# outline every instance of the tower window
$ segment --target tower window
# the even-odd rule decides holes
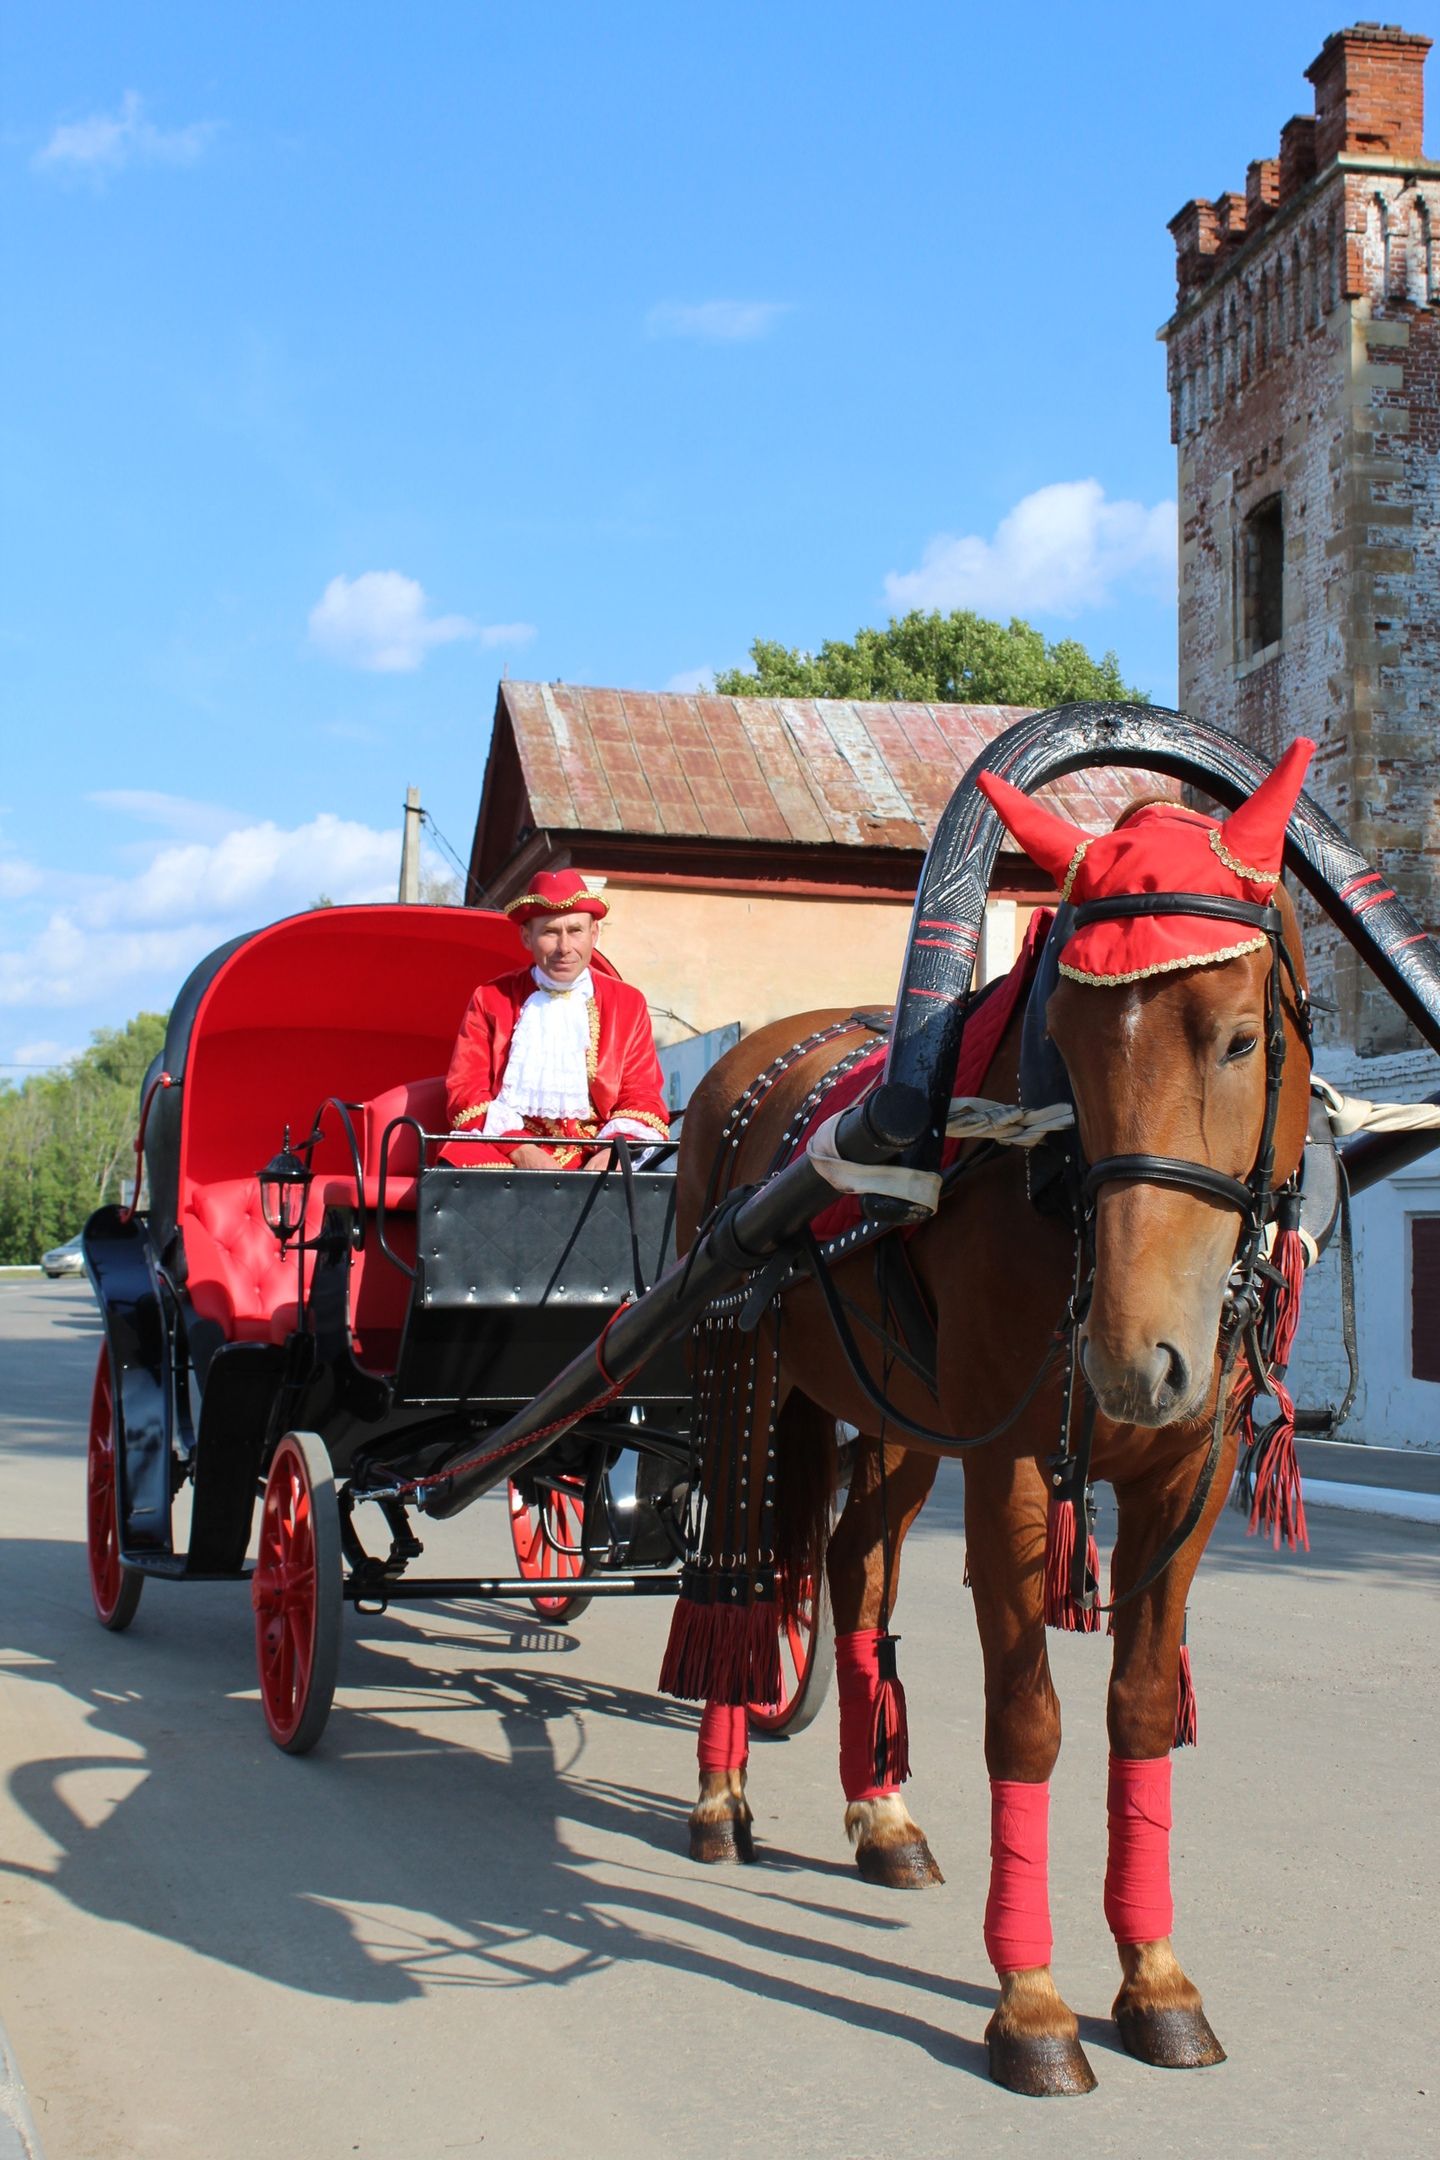
[[[1244,520],[1242,535],[1243,610],[1242,615],[1242,656],[1249,659],[1280,640],[1284,628],[1283,597],[1284,534],[1282,498],[1277,494],[1258,505]]]

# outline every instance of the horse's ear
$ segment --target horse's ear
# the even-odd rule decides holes
[[[1299,795],[1316,744],[1309,738],[1297,737],[1252,796],[1229,816],[1221,830],[1227,855],[1267,876],[1278,872],[1282,865],[1285,836],[1289,818]]]
[[[1057,888],[1062,888],[1077,851],[1092,835],[1061,818],[1005,780],[984,772],[978,775],[978,786],[999,814],[1006,827],[1032,861],[1049,874]]]

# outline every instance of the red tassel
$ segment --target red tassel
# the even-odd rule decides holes
[[[777,1606],[770,1600],[744,1606],[734,1602],[702,1603],[683,1597],[677,1598],[659,1681],[659,1691],[684,1699],[732,1705],[753,1704],[769,1708],[780,1701],[781,1687]]]
[[[1301,1475],[1295,1441],[1293,1401],[1283,1382],[1273,1376],[1270,1385],[1280,1413],[1258,1442],[1249,1531],[1265,1530],[1277,1551],[1283,1537],[1288,1547],[1310,1549],[1304,1508]]]
[[[1048,1514],[1044,1571],[1044,1624],[1069,1632],[1099,1632],[1102,1619],[1097,1607],[1077,1602],[1072,1595],[1071,1584],[1076,1534],[1075,1505],[1072,1499],[1052,1497]],[[1098,1582],[1099,1560],[1097,1543],[1092,1533],[1087,1537],[1086,1562],[1088,1581]]]
[[[1272,1339],[1270,1353],[1273,1364],[1282,1374],[1288,1365],[1299,1324],[1306,1260],[1303,1241],[1297,1229],[1284,1229],[1277,1235],[1270,1260],[1282,1281],[1271,1286]]]
[[[1188,1644],[1182,1643],[1179,1654],[1178,1693],[1173,1747],[1196,1746],[1198,1731],[1198,1709]]]
[[[882,1635],[877,1646],[879,1685],[876,1693],[872,1724],[872,1749],[875,1785],[887,1788],[898,1786],[910,1777],[908,1714],[905,1693],[897,1674],[895,1646],[897,1639],[887,1633]]]
[[[1306,1248],[1297,1230],[1289,1227],[1278,1232],[1269,1261],[1279,1279],[1270,1282],[1267,1292],[1267,1325],[1270,1367],[1264,1388],[1275,1400],[1279,1412],[1269,1427],[1257,1436],[1254,1417],[1255,1379],[1247,1373],[1236,1395],[1241,1408],[1242,1455],[1236,1504],[1243,1509],[1248,1502],[1248,1533],[1264,1530],[1277,1551],[1283,1538],[1288,1547],[1310,1550],[1294,1429],[1294,1402],[1285,1384],[1285,1374],[1297,1331],[1303,1290]]]

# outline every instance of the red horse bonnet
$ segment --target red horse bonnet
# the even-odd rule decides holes
[[[1148,804],[1111,832],[1091,836],[1004,780],[982,772],[977,783],[1029,858],[1053,879],[1063,900],[1075,903],[1146,893],[1198,893],[1268,904],[1281,871],[1286,828],[1316,745],[1298,737],[1251,797],[1222,822],[1173,803]],[[1067,940],[1060,963],[1062,974],[1084,985],[1123,984],[1188,967],[1219,963],[1263,947],[1266,936],[1220,919],[1163,913],[1087,924]]]

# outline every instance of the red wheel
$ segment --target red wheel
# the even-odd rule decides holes
[[[813,1721],[826,1697],[833,1660],[833,1628],[825,1599],[816,1597],[814,1581],[807,1576],[802,1583],[797,1615],[785,1624],[780,1637],[781,1695],[777,1705],[749,1705],[750,1729],[754,1736],[780,1738],[801,1731]]]
[[[519,1572],[527,1581],[565,1583],[577,1580],[584,1573],[586,1558],[584,1547],[585,1510],[582,1487],[555,1481],[534,1487],[535,1499],[528,1500],[520,1484],[511,1480],[508,1489],[512,1540]],[[576,1619],[590,1603],[588,1596],[553,1592],[535,1595],[530,1602],[539,1616],[556,1622]]]
[[[120,1546],[116,1436],[113,1388],[108,1347],[102,1339],[93,1389],[87,1456],[87,1545],[90,1585],[95,1611],[102,1625],[113,1632],[123,1631],[132,1622],[143,1589],[144,1573],[124,1566]]]
[[[301,1754],[314,1747],[328,1719],[337,1675],[343,1593],[339,1514],[328,1451],[317,1433],[287,1433],[272,1460],[263,1500],[256,1565],[252,1583],[261,1701],[271,1738],[286,1752]]]

